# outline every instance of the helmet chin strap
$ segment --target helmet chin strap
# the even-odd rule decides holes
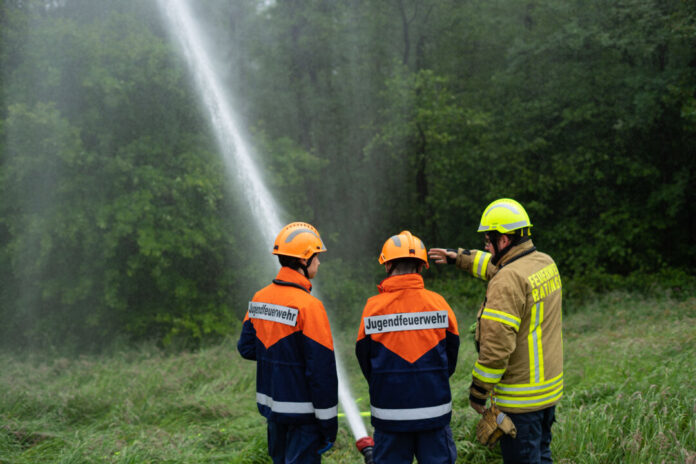
[[[315,253],[308,259],[306,264],[299,264],[299,268],[303,271],[305,277],[309,278],[308,266],[309,268],[317,254]]]
[[[491,244],[493,248],[494,252],[491,262],[495,265],[502,257],[501,250],[498,249],[498,240],[499,236],[496,235],[495,237],[490,237]]]
[[[500,250],[498,249],[497,242],[497,238],[491,241],[495,252],[495,254],[491,260],[492,264],[496,265],[509,250],[513,247],[520,244],[530,240],[530,235],[522,236],[510,236],[510,242],[507,246]]]
[[[500,250],[498,248],[497,244],[497,240],[496,240],[492,243],[495,253],[491,260],[492,264],[497,264],[502,257],[506,254],[513,245],[512,243],[508,244],[507,246]]]

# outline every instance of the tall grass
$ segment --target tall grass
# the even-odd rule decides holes
[[[149,345],[118,350],[110,354],[72,357],[0,354],[0,463],[267,463],[265,425],[255,406],[255,364],[241,359],[236,352],[234,339],[196,352],[168,353]],[[614,293],[593,299],[564,318],[565,395],[558,408],[552,448],[556,463],[696,463],[696,298],[647,297],[632,293]],[[477,416],[468,406],[468,388],[475,352],[466,332],[474,308],[459,312],[462,344],[458,369],[451,381],[455,397],[452,425],[461,463],[502,463],[498,449],[489,450],[475,443],[474,432]],[[369,410],[368,391],[352,355],[355,329],[335,334],[360,410]],[[348,424],[342,420],[336,445],[323,461],[329,463],[361,463]],[[469,296],[452,296],[451,301],[469,302]],[[446,297],[454,289],[441,288]]]

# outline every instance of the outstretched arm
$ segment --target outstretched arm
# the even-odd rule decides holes
[[[453,249],[436,248],[432,248],[428,250],[428,255],[430,259],[437,264],[453,264],[456,260],[457,255],[457,251]]]
[[[491,254],[484,251],[459,248],[457,249],[431,248],[428,252],[429,257],[437,264],[454,264],[459,268],[479,279],[486,281],[490,279],[497,272],[497,268],[491,264],[489,265],[491,258]]]

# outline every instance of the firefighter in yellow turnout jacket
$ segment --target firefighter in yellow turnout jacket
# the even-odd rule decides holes
[[[525,209],[517,202],[510,199],[501,199],[492,203],[484,210],[478,231],[486,234],[486,251],[459,249],[429,249],[430,257],[437,263],[451,263],[481,279],[489,281],[484,302],[478,311],[475,336],[478,358],[473,367],[469,404],[479,413],[483,413],[487,400],[491,395],[497,407],[510,416],[517,430],[517,437],[504,436],[500,443],[505,463],[527,463],[552,462],[550,449],[551,427],[555,419],[555,406],[562,396],[563,389],[562,304],[562,282],[556,265],[550,256],[536,250],[530,238],[531,223]]]

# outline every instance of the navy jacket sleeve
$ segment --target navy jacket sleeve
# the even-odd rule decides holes
[[[242,357],[249,360],[256,360],[256,331],[253,325],[249,319],[248,319],[243,322],[242,331],[237,346],[239,352]]]
[[[448,371],[450,378],[455,371],[458,357],[458,353],[460,344],[460,339],[458,335],[447,331],[446,336],[446,350],[448,361]]]
[[[338,425],[335,409],[338,404],[338,383],[336,371],[336,364],[334,352],[308,337],[304,337],[304,348],[306,367],[305,373],[307,378],[313,405],[317,412],[317,416],[324,438],[332,442],[336,440]]]
[[[368,383],[370,382],[371,373],[370,350],[371,338],[367,336],[357,341],[355,349],[355,353],[360,367],[363,374]]]

